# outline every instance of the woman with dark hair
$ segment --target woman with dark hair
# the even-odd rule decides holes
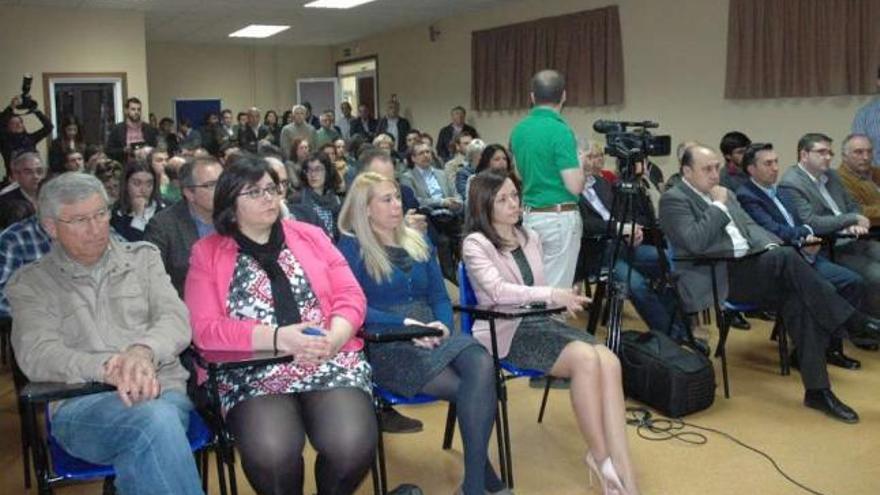
[[[371,398],[371,371],[362,353],[363,341],[355,335],[364,319],[365,297],[343,257],[320,228],[281,218],[282,189],[276,172],[264,159],[248,153],[230,164],[215,185],[213,219],[216,232],[194,244],[184,294],[190,312],[194,344],[207,351],[269,351],[294,356],[292,361],[255,370],[230,370],[220,375],[221,406],[240,453],[245,474],[256,492],[264,495],[303,494],[303,450],[307,436],[318,454],[315,468],[318,494],[353,494],[370,468],[377,441],[377,428]]]
[[[293,114],[292,110],[286,110],[282,115],[282,120],[281,127],[285,126],[293,122]]]
[[[300,170],[299,179],[301,186],[300,195],[298,201],[290,206],[291,211],[297,219],[307,222],[322,228],[329,237],[334,240],[338,239],[337,221],[341,203],[337,193],[338,175],[334,166],[326,154],[319,152],[310,155],[305,164]]]
[[[166,206],[160,196],[160,177],[150,165],[143,161],[130,161],[124,168],[119,185],[119,197],[113,208],[111,220],[111,226],[122,237],[131,242],[143,240],[145,227],[151,218]]]
[[[591,479],[595,473],[602,481],[604,494],[635,495],[638,490],[626,440],[625,411],[620,364],[614,353],[604,346],[595,344],[589,334],[546,316],[495,322],[499,356],[519,367],[540,370],[554,377],[571,378],[571,400],[580,430],[590,448],[585,458]],[[465,227],[469,234],[463,242],[462,257],[479,303],[487,305],[519,305],[537,301],[566,307],[571,314],[580,309],[590,300],[569,289],[554,288],[545,284],[540,240],[535,232],[522,226],[522,210],[519,181],[501,172],[487,171],[473,177],[470,186],[470,194]],[[490,332],[486,321],[474,322],[473,336],[490,349]]]
[[[483,150],[474,173],[479,174],[486,170],[502,171],[509,174],[514,174],[515,170],[512,163],[511,155],[503,145],[499,144],[490,144]]]
[[[62,118],[60,129],[59,137],[52,141],[49,148],[49,175],[55,175],[68,171],[64,166],[66,154],[71,151],[79,151],[85,157],[86,146],[82,134],[82,127],[78,119],[73,115],[68,115]]]
[[[268,132],[267,136],[271,144],[278,146],[280,142],[281,125],[280,125],[277,113],[273,110],[268,110],[264,117],[264,125]]]
[[[394,179],[372,172],[366,172],[357,176],[348,193],[339,218],[339,227],[342,235],[338,245],[366,294],[368,307],[365,325],[380,331],[389,327],[410,324],[431,326],[442,330],[445,336],[382,344],[371,348],[370,356],[376,383],[395,393],[409,397],[421,392],[455,403],[464,449],[464,479],[459,493],[466,495],[509,494],[488,461],[487,450],[496,409],[496,395],[493,361],[485,350],[473,338],[454,331],[452,308],[444,283],[435,249],[421,233],[405,225],[398,184]]]

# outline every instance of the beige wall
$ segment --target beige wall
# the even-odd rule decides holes
[[[580,136],[596,137],[590,126],[598,117],[625,120],[658,120],[662,125],[660,132],[672,134],[673,146],[683,139],[696,139],[716,147],[723,133],[732,129],[742,130],[754,140],[770,140],[780,150],[781,160],[787,164],[794,161],[796,140],[806,131],[824,131],[839,141],[847,132],[856,109],[869,100],[866,96],[735,101],[724,99],[728,0],[615,0],[620,7],[625,65],[625,103],[618,106],[585,109],[569,108],[563,113]],[[435,133],[448,122],[448,109],[457,104],[468,106],[470,99],[470,33],[475,30],[609,5],[610,0],[512,0],[501,7],[435,22],[441,33],[437,42],[429,42],[427,24],[342,45],[336,48],[336,60],[344,60],[342,49],[352,48],[352,58],[378,54],[380,101],[387,101],[393,92],[399,96],[404,113],[416,127]],[[488,141],[506,143],[511,128],[523,112],[472,113],[468,117]],[[660,160],[666,170],[675,168],[671,161]]]
[[[255,105],[263,110],[274,109],[280,114],[291,107],[296,97],[296,79],[313,77],[331,77],[335,75],[335,66],[332,62],[333,49],[329,47],[254,47],[223,45],[166,43],[148,43],[146,56],[149,78],[149,92],[153,105],[152,110],[158,117],[173,116],[173,100],[177,98],[221,98],[223,106],[236,112]]]
[[[19,92],[23,73],[29,72],[34,74],[32,93],[44,111],[42,72],[127,72],[128,95],[137,95],[143,100],[145,107],[149,108],[145,54],[144,18],[142,13],[118,10],[84,10],[53,8],[1,7],[0,13],[0,104],[5,107],[13,95]],[[31,132],[39,128],[39,122],[31,116],[24,121]],[[45,153],[45,142],[41,151]]]

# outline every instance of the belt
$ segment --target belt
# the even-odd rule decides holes
[[[573,203],[564,203],[562,204],[558,204],[545,207],[529,207],[527,211],[534,212],[554,212],[558,213],[561,212],[574,211],[578,209],[577,204]]]

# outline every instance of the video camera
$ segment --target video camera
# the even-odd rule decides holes
[[[669,135],[653,135],[647,129],[660,127],[658,123],[650,121],[633,122],[621,121],[598,120],[593,123],[593,130],[606,136],[606,144],[605,153],[617,158],[620,175],[624,180],[628,180],[636,175],[635,170],[635,164],[646,159],[650,156],[668,156],[671,151],[671,139]],[[636,128],[631,132],[627,132],[627,128]]]
[[[27,110],[28,112],[32,112],[37,109],[38,104],[30,95],[31,87],[33,78],[32,74],[28,73],[23,76],[22,82],[21,97],[20,95],[21,103],[15,107],[20,110]]]

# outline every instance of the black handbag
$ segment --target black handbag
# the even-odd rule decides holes
[[[622,366],[624,391],[627,396],[657,410],[670,418],[678,418],[710,407],[714,403],[716,383],[712,362],[703,355],[681,346],[663,333],[654,331],[642,332],[630,330],[622,332],[622,339],[620,360]]]

